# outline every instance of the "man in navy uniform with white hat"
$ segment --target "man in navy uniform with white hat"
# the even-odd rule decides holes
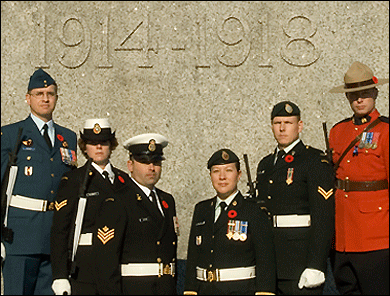
[[[272,216],[277,265],[277,293],[291,295],[321,295],[324,285],[328,257],[330,252],[334,229],[334,196],[333,192],[334,178],[331,165],[322,151],[306,145],[298,138],[303,128],[303,124],[298,106],[290,101],[282,101],[275,105],[271,113],[271,127],[277,146],[274,152],[264,157],[257,166],[257,187],[258,197],[265,205]]]
[[[30,108],[31,114],[24,120],[1,127],[1,179],[5,178],[7,164],[9,159],[9,154],[14,150],[18,133],[21,129],[21,142],[16,155],[17,176],[14,184],[10,178],[8,184],[13,183],[14,187],[8,196],[7,201],[6,213],[2,220],[5,226],[13,232],[13,239],[9,237],[2,231],[2,250],[5,245],[6,254],[1,253],[4,260],[3,274],[4,278],[4,294],[9,295],[13,294],[18,295],[34,294],[49,295],[53,293],[51,289],[50,232],[54,208],[53,203],[62,175],[76,165],[76,134],[72,131],[55,123],[53,119],[53,114],[58,98],[56,81],[42,69],[37,69],[30,78],[26,97],[26,101]]]
[[[100,239],[96,245],[99,258],[99,271],[102,278],[99,282],[105,287],[108,294],[122,293],[126,295],[142,294],[147,295],[170,295],[177,294],[176,287],[177,277],[176,273],[178,224],[175,201],[172,195],[155,187],[161,175],[163,157],[163,148],[167,146],[168,141],[164,136],[154,133],[149,133],[136,136],[125,141],[124,146],[129,152],[130,159],[126,162],[131,175],[131,181],[128,187],[129,196],[121,200],[122,204],[106,203],[99,215],[97,234]]]
[[[78,142],[79,147],[85,157],[89,160],[83,166],[64,175],[61,180],[55,202],[55,210],[51,234],[51,250],[53,273],[53,282],[52,287],[56,295],[61,295],[65,293],[76,295],[101,295],[108,294],[96,283],[99,279],[95,264],[99,258],[93,250],[96,243],[96,222],[100,208],[106,203],[115,203],[121,196],[128,196],[128,189],[126,185],[130,180],[127,173],[113,166],[110,160],[111,155],[118,145],[118,142],[107,118],[87,119]]]

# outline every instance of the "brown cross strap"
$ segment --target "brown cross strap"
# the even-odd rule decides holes
[[[363,133],[368,131],[378,124],[381,121],[380,118],[378,118],[372,122],[356,137],[349,145],[344,151],[338,160],[334,165],[334,170],[335,172],[338,168],[342,160],[348,152],[361,138]]]

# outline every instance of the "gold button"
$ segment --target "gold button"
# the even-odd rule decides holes
[[[382,210],[382,207],[377,208],[380,210]]]
[[[273,181],[274,180],[269,180],[269,184],[270,182],[272,185]]]
[[[350,160],[347,160],[347,163],[350,163]]]
[[[358,130],[357,126],[356,128],[355,126],[355,130]]]
[[[31,156],[27,156],[27,160],[30,160],[31,158]]]
[[[212,265],[212,264],[210,264],[209,266],[211,269]]]
[[[348,177],[344,178],[347,180],[350,178]]]
[[[213,234],[212,239],[214,239],[214,235]]]
[[[54,194],[54,192],[55,191],[51,190],[51,194]]]
[[[172,258],[172,262],[175,262],[175,258]]]
[[[348,197],[347,193],[346,195],[345,193],[345,197]]]
[[[175,243],[177,242],[173,242],[173,245],[177,244]]]
[[[51,158],[50,157],[50,161],[53,161],[55,159]]]
[[[161,263],[162,259],[161,261],[161,258],[157,258],[157,262],[160,263]]]
[[[157,245],[160,245],[160,241],[157,241]]]
[[[268,196],[268,199],[271,199],[271,196]]]
[[[211,250],[211,253],[213,253],[213,250]]]
[[[54,177],[54,173],[52,173],[51,176]]]
[[[368,153],[368,150],[365,150],[365,153]]]

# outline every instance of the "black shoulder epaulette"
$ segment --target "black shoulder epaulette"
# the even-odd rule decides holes
[[[334,127],[339,124],[342,123],[347,122],[352,120],[352,117],[348,117],[350,118],[345,118],[345,119],[340,121],[333,125],[333,127]]]
[[[382,122],[389,123],[389,117],[384,116],[380,116],[379,118]]]

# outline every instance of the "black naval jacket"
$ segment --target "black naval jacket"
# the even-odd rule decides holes
[[[120,200],[105,203],[99,215],[98,230],[102,239],[105,234],[111,233],[110,238],[106,241],[98,239],[96,243],[96,250],[99,257],[99,283],[105,294],[146,295],[172,295],[176,294],[177,275],[173,276],[166,274],[160,276],[121,276],[121,265],[131,263],[161,263],[165,265],[171,263],[177,263],[177,242],[178,224],[173,222],[176,217],[175,201],[172,195],[156,188],[164,214],[162,217],[161,213],[134,181],[131,178],[128,187],[128,195]]]
[[[255,292],[270,292],[275,293],[276,277],[275,254],[274,250],[272,229],[269,218],[254,200],[245,199],[239,191],[236,196],[225,211],[219,217],[214,224],[216,197],[200,202],[196,204],[193,216],[188,247],[185,284],[185,291],[192,291],[201,294],[217,295],[226,294],[255,294]],[[230,281],[212,282],[202,281],[196,278],[196,266],[209,270],[228,268],[248,267],[256,265],[256,277],[252,279]],[[227,238],[229,220],[248,221],[247,237],[244,241]]]
[[[68,279],[70,272],[68,264],[69,253],[68,252],[68,241],[74,239],[70,236],[74,228],[74,224],[76,216],[79,197],[79,190],[86,172],[86,165],[77,169],[63,175],[56,198],[55,204],[56,210],[54,214],[51,232],[51,255],[53,275],[53,280],[58,279]],[[127,185],[130,181],[128,174],[112,166],[115,177],[114,183],[110,186],[99,172],[91,165],[91,170],[92,174],[87,185],[86,194],[87,202],[82,227],[81,234],[90,233],[96,234],[96,227],[95,223],[98,217],[99,210],[103,203],[108,201],[115,200],[121,196],[127,196],[129,191]],[[95,264],[99,259],[93,251],[95,242],[93,237],[92,245],[88,246],[83,245],[79,245],[75,256],[76,272],[72,277],[78,281],[89,283],[95,283],[97,278]]]
[[[300,141],[285,157],[274,166],[274,153],[263,158],[260,162],[257,169],[257,186],[258,198],[264,202],[271,215],[311,214],[311,227],[274,227],[275,242],[277,265],[277,274],[279,279],[298,279],[306,267],[321,270],[326,274],[326,263],[329,253],[334,232],[334,195],[333,191],[334,179],[332,168],[322,151],[305,145]],[[290,179],[288,174],[290,168]]]

